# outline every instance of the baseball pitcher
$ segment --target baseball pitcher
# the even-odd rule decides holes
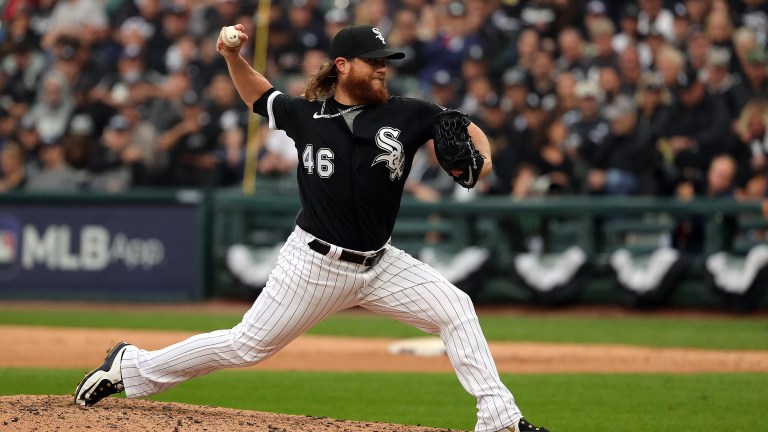
[[[75,392],[75,403],[90,406],[108,395],[123,391],[131,398],[154,395],[184,381],[224,368],[250,366],[271,356],[307,330],[336,311],[358,306],[390,317],[442,338],[451,362],[464,389],[477,398],[477,432],[521,431],[547,431],[525,421],[511,394],[500,379],[470,298],[430,267],[389,243],[405,184],[416,150],[432,138],[441,165],[462,187],[471,188],[491,171],[489,143],[484,133],[464,115],[422,100],[389,96],[386,83],[387,60],[403,58],[404,54],[389,48],[381,32],[372,26],[358,25],[341,29],[332,41],[328,60],[308,81],[304,97],[292,97],[278,91],[240,55],[230,29],[223,29],[215,48],[225,58],[232,79],[243,101],[268,120],[270,128],[284,130],[294,141],[300,158],[297,176],[302,209],[264,289],[240,323],[233,328],[201,334],[157,351],[147,351],[122,341],[112,349],[101,366],[86,375]],[[241,43],[248,39],[242,24],[234,27]]]

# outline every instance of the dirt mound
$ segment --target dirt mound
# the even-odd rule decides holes
[[[128,399],[109,398],[92,407],[81,407],[73,404],[71,396],[38,396],[23,395],[19,396],[0,397],[0,431],[36,432],[73,431],[119,431],[124,432],[169,431],[200,432],[204,431],[253,432],[376,432],[450,432],[450,430],[382,423],[331,419],[322,417],[287,415],[213,407]]]

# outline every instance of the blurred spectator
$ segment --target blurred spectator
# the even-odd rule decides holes
[[[477,114],[480,109],[483,102],[491,96],[496,97],[493,87],[487,77],[483,76],[479,76],[468,81],[466,95],[459,108],[459,110],[466,113],[471,116]]]
[[[429,94],[428,99],[446,108],[457,108],[461,102],[459,98],[460,94],[457,88],[459,84],[458,80],[451,76],[450,72],[446,70],[438,70],[433,75],[431,79],[428,94]]]
[[[336,8],[332,8],[327,11],[324,16],[324,35],[326,40],[331,41],[337,32],[351,24],[351,18],[350,14],[346,9]],[[389,43],[393,44],[403,43],[402,40],[406,38],[401,36],[392,34],[389,39]],[[402,9],[397,13],[399,14],[406,10]],[[408,30],[406,25],[404,31]]]
[[[260,136],[255,136],[251,139],[259,141],[255,145],[260,141],[257,169],[258,175],[269,176],[283,176],[294,172],[298,164],[298,155],[294,141],[283,130],[275,129],[269,129],[264,121],[260,130]],[[305,90],[305,82],[303,76],[299,75],[290,76],[286,84],[285,92],[292,96],[298,96],[303,94]]]
[[[756,32],[756,35],[761,45],[765,45],[768,40],[768,9],[765,0],[742,1],[732,7],[735,13],[734,22],[739,23],[745,27],[749,28]]]
[[[606,110],[605,115],[610,124],[610,133],[605,141],[585,153],[590,155],[588,159],[587,188],[591,193],[613,195],[631,195],[640,191],[640,177],[652,178],[652,165],[647,164],[653,160],[648,154],[651,150],[642,147],[645,143],[637,139],[637,111],[632,99],[626,96],[619,96]]]
[[[605,67],[617,67],[618,63],[617,54],[613,51],[612,41],[615,34],[615,26],[609,18],[605,17],[594,20],[588,25],[587,30],[592,44],[591,51],[590,66],[598,68]]]
[[[559,57],[555,60],[555,71],[558,75],[564,72],[569,72],[578,80],[586,79],[589,66],[584,49],[584,42],[582,37],[578,30],[574,28],[566,28],[559,33],[558,40]]]
[[[89,185],[92,190],[114,193],[126,191],[132,186],[143,185],[147,183],[145,166],[143,162],[142,153],[140,149],[131,144],[131,136],[132,128],[127,118],[121,115],[116,115],[111,118],[105,128],[97,146],[90,153],[89,169],[90,175]]]
[[[105,10],[101,3],[96,0],[57,0],[52,10],[41,45],[45,49],[50,49],[58,37],[64,34],[85,38],[85,42],[89,44],[105,39],[109,32],[108,19]]]
[[[544,98],[548,95],[553,95],[555,92],[555,83],[556,77],[554,69],[554,65],[552,55],[544,51],[539,51],[533,57],[530,68],[528,72],[529,82],[529,90],[540,98]]]
[[[295,146],[295,142],[282,130],[268,130],[266,124],[260,130],[263,136],[260,151],[257,167],[258,174],[264,176],[282,176],[293,172],[298,164],[298,155]]]
[[[646,156],[652,158],[646,162],[647,167],[653,171],[652,178],[641,178],[641,192],[659,193],[661,188],[667,183],[673,174],[664,172],[663,168],[671,166],[673,162],[663,163],[662,156],[658,149],[657,144],[663,135],[663,128],[666,121],[668,108],[672,98],[670,93],[659,76],[652,73],[647,73],[642,76],[634,96],[635,101],[638,107],[637,132],[636,137],[639,147],[647,150]]]
[[[591,0],[585,3],[584,12],[583,23],[585,31],[589,33],[589,28],[597,21],[603,20],[609,18],[608,9],[604,1],[598,0]]]
[[[663,48],[668,47],[675,50],[673,46],[668,44],[661,33],[654,27],[652,27],[647,35],[644,36],[642,40],[638,45],[642,65],[644,70],[652,69],[656,66],[658,57]]]
[[[735,84],[733,89],[734,95],[735,108],[736,112],[740,111],[746,104],[750,100],[754,98],[764,98],[768,97],[768,72],[766,68],[768,67],[768,52],[762,48],[755,48],[748,53],[744,67],[744,75],[742,80]]]
[[[89,112],[94,120],[99,125],[104,125],[115,112],[121,104],[125,103],[130,98],[130,86],[140,81],[148,81],[152,83],[161,83],[162,77],[156,72],[147,70],[143,55],[142,47],[133,44],[124,47],[117,64],[117,71],[102,78],[89,94],[90,106]]]
[[[38,132],[43,139],[51,140],[55,137],[61,137],[66,133],[70,119],[74,111],[75,103],[71,90],[65,76],[57,72],[51,72],[44,77],[41,88],[36,99],[36,103],[31,108],[29,114]]]
[[[463,59],[460,67],[462,80],[469,81],[480,78],[491,80],[485,59],[483,49],[479,46],[475,46],[469,51],[468,56]]]
[[[565,141],[565,147],[569,155],[577,165],[576,171],[578,176],[585,169],[585,165],[592,159],[594,151],[604,145],[610,131],[609,124],[601,114],[600,105],[603,95],[597,83],[590,81],[581,81],[576,84],[575,93],[578,100],[577,110],[563,114],[563,120],[568,129],[568,135]]]
[[[0,148],[0,193],[19,191],[23,189],[27,180],[27,176],[24,164],[24,154],[21,146],[14,142],[8,142]]]
[[[516,55],[511,64],[522,69],[527,72],[532,67],[533,59],[540,48],[540,38],[538,33],[529,27],[521,31],[517,39],[516,48],[514,51]]]
[[[241,182],[242,176],[242,168],[245,138],[248,127],[249,112],[242,102],[228,74],[221,73],[214,75],[208,88],[207,99],[205,110],[211,117],[211,122],[217,125],[221,133],[216,139],[214,151],[217,155],[220,163],[218,185],[226,186]],[[303,93],[303,83],[300,82],[301,87],[295,91],[300,91],[299,95]]]
[[[686,64],[689,69],[700,70],[706,66],[707,58],[710,51],[710,42],[704,34],[700,32],[692,32],[686,40],[685,46]],[[731,53],[726,48],[718,47],[717,49]]]
[[[170,162],[165,180],[169,185],[187,187],[216,187],[219,183],[219,159],[216,154],[219,136],[221,129],[219,124],[211,121],[211,117],[204,109],[203,102],[194,91],[187,91],[182,99],[181,119],[173,126],[158,137],[158,146],[161,151],[170,152]]]
[[[756,35],[754,31],[744,27],[742,27],[734,31],[733,38],[733,55],[731,58],[731,70],[736,73],[742,74],[747,61],[747,54],[755,49],[761,47],[758,43]]]
[[[4,3],[3,13],[1,21],[6,24],[0,30],[0,50],[6,49],[15,44],[25,41],[34,46],[39,46],[39,35],[32,26],[32,21],[34,17],[34,6],[28,2],[19,0],[20,1],[9,1]]]
[[[740,113],[735,125],[737,143],[731,152],[736,161],[738,168],[734,182],[736,186],[745,189],[750,179],[764,172],[766,168],[766,157],[768,153],[768,103],[764,100],[753,100],[746,104]]]
[[[703,28],[706,18],[709,15],[711,2],[710,0],[686,0],[683,2],[687,15],[689,25],[701,27]]]
[[[518,155],[523,151],[519,148],[525,147],[526,143],[515,141],[516,134],[508,116],[511,111],[511,105],[509,101],[501,98],[495,93],[490,93],[480,105],[477,116],[473,120],[485,133],[488,139],[491,151],[491,157],[494,162],[494,168],[498,167],[496,163],[499,159],[499,155],[503,152],[507,152],[506,158],[510,157],[509,151]],[[497,180],[476,185],[477,192],[483,194],[490,192],[498,194]],[[505,160],[495,172],[507,170],[513,171],[518,160]],[[505,167],[505,163],[511,164],[511,167]],[[509,185],[510,179],[506,179]]]
[[[38,192],[42,191],[71,192],[75,192],[82,189],[85,184],[87,179],[84,173],[75,170],[66,162],[65,151],[61,138],[57,137],[49,138],[43,140],[39,153],[41,166],[39,171],[29,173],[28,181],[25,186],[25,190]]]
[[[662,79],[665,86],[670,89],[677,89],[679,78],[685,71],[685,60],[683,54],[678,50],[670,45],[666,45],[660,48],[655,58],[656,62],[655,69],[659,74]]]
[[[637,6],[634,2],[629,2],[623,6],[620,16],[618,32],[614,36],[612,40],[612,45],[614,52],[621,54],[628,47],[637,45],[639,41],[638,22],[639,10]]]
[[[87,169],[90,159],[90,152],[94,145],[95,138],[96,133],[93,122],[87,114],[75,114],[70,122],[69,131],[67,135],[62,139],[66,161],[71,167],[77,170]]]
[[[187,5],[183,3],[173,3],[163,8],[157,25],[154,29],[147,43],[148,47],[146,50],[146,64],[148,69],[164,74],[168,72],[169,61],[175,67],[174,61],[166,58],[168,52],[171,46],[186,34],[190,19],[190,11]],[[153,0],[141,0],[147,2]]]
[[[577,109],[578,100],[575,93],[575,89],[577,81],[574,75],[568,72],[559,73],[556,88],[556,96],[558,104],[556,110],[557,112],[562,114]]]
[[[531,154],[529,163],[521,166],[515,178],[512,193],[515,198],[522,198],[528,196],[562,194],[572,194],[578,189],[574,163],[564,150],[564,143],[568,134],[567,127],[560,117],[555,114],[549,114],[542,123],[540,127],[535,130],[531,140]]]
[[[620,73],[620,92],[626,95],[633,96],[643,73],[639,53],[636,47],[633,45],[625,48],[618,56],[618,65]]]
[[[203,3],[201,7],[194,8],[189,25],[189,30],[191,34],[195,39],[199,40],[216,36],[220,31],[221,27],[235,24],[235,18],[241,14],[241,8],[250,4],[247,2],[240,2],[236,0],[211,0],[213,1]]]
[[[34,119],[28,114],[20,119],[16,135],[16,141],[20,146],[23,153],[23,158],[25,166],[25,171],[28,176],[32,173],[40,170],[39,151],[42,141],[35,125]]]
[[[170,128],[177,123],[181,115],[181,110],[183,105],[182,98],[185,93],[192,90],[192,85],[191,78],[185,73],[181,71],[176,71],[168,74],[164,81],[158,85],[158,90],[155,95],[145,102],[144,109],[144,117],[154,126],[157,131],[164,131]]]
[[[18,120],[13,116],[11,116],[7,109],[1,106],[0,107],[0,149],[8,141],[12,139],[12,138],[16,132]]]
[[[482,2],[484,9],[484,21],[480,26],[478,33],[485,52],[485,56],[489,72],[494,77],[499,77],[511,65],[514,54],[514,43],[519,31],[519,20],[507,13],[511,6],[499,5],[487,2]],[[430,18],[426,18],[430,13],[421,13],[420,26],[426,26]],[[425,32],[418,29],[421,41],[430,38],[423,35]],[[425,4],[427,0],[414,0]]]
[[[555,26],[555,21],[556,17],[554,9],[550,5],[545,2],[526,2],[520,15],[524,24],[528,27],[534,30],[544,40],[550,41],[555,39],[557,30]]]
[[[732,40],[732,36],[734,31],[734,27],[729,9],[727,5],[718,13],[710,13],[707,17],[705,23],[704,31],[707,37],[713,45],[733,51]],[[713,2],[713,8],[717,3],[718,2]]]
[[[398,78],[402,78],[402,74],[417,75],[424,65],[424,42],[418,38],[418,13],[410,9],[400,9],[395,13],[393,21],[393,27],[389,37],[389,43],[395,48],[406,53],[405,58],[400,60],[390,60],[392,66],[398,73]]]
[[[690,25],[688,10],[685,4],[680,2],[678,2],[673,5],[671,9],[674,18],[673,23],[673,39],[669,41],[678,49],[683,50],[686,48],[687,41],[692,29]],[[694,33],[700,33],[698,30]]]
[[[285,20],[280,24],[288,29],[288,34],[278,54],[277,62],[283,74],[301,73],[303,57],[308,50],[327,50],[330,44],[326,31],[323,17],[318,15],[315,2],[307,0],[289,0]]]
[[[622,88],[618,70],[614,67],[610,66],[602,66],[597,69],[597,82],[602,91],[604,103],[612,103],[621,94]]]
[[[389,16],[388,2],[385,0],[359,0],[354,10],[355,20],[354,24],[363,24],[370,25],[379,29],[385,36],[389,34],[392,28],[392,23]],[[463,2],[461,2],[461,6],[464,7]],[[454,2],[458,4],[460,2]]]
[[[699,171],[705,170],[713,156],[727,151],[729,139],[729,121],[727,109],[722,100],[708,95],[704,83],[700,81],[696,71],[689,71],[685,74],[680,75],[678,85],[678,98],[669,109],[662,133],[668,140],[663,152],[669,152],[679,170],[684,171],[690,170]]]
[[[118,27],[130,17],[139,17],[154,27],[160,26],[161,14],[163,8],[161,0],[135,0],[133,1],[124,1],[113,5],[110,9],[110,21],[114,27]],[[173,1],[174,4],[178,2]]]
[[[168,164],[168,154],[160,150],[157,144],[158,135],[158,131],[152,123],[147,119],[145,119],[142,113],[142,103],[136,100],[131,99],[124,104],[117,110],[118,118],[123,117],[128,122],[129,142],[128,146],[137,149],[141,156],[141,164],[143,164],[143,180],[138,181],[143,185],[154,184]],[[139,93],[135,90],[132,94]]]
[[[706,82],[707,92],[713,96],[722,99],[727,107],[729,118],[732,120],[739,115],[739,102],[737,97],[735,84],[741,79],[730,72],[730,55],[728,51],[717,48],[711,48],[708,53],[702,81]]]
[[[438,22],[438,35],[424,46],[425,65],[421,72],[420,77],[424,83],[428,83],[434,73],[440,70],[446,70],[453,76],[460,76],[462,60],[467,57],[474,47],[480,47],[480,39],[475,28],[472,28],[466,19],[466,8],[461,1],[452,0],[439,9],[437,14]]]
[[[701,180],[683,177],[678,184],[676,190],[676,195],[678,199],[686,201],[698,196],[704,196],[715,199],[734,199],[733,182],[736,171],[736,163],[729,155],[717,155],[712,161],[707,172],[706,179]],[[688,217],[680,218],[677,223],[672,235],[672,246],[684,253],[695,255],[700,254],[704,248],[705,234],[704,217],[697,215],[693,215]],[[725,218],[723,222],[725,231],[731,232],[737,221],[731,216]]]
[[[638,4],[640,11],[638,18],[638,30],[641,35],[648,36],[654,28],[668,41],[674,41],[674,17],[672,12],[664,7],[664,0],[638,0]]]
[[[6,80],[4,94],[8,95],[16,103],[23,104],[27,107],[34,102],[36,92],[41,78],[45,70],[45,61],[44,57],[40,52],[36,50],[30,39],[18,41],[14,43],[5,45],[8,52],[3,53],[3,58],[0,64],[1,72],[6,76]]]
[[[510,104],[510,114],[511,118],[521,113],[526,109],[528,92],[526,72],[519,68],[511,68],[504,73],[502,77],[502,98]]]
[[[56,55],[50,68],[64,75],[71,89],[75,105],[75,110],[79,112],[90,111],[89,102],[89,94],[91,90],[103,77],[107,71],[107,67],[98,63],[93,55],[93,49],[89,46],[83,44],[79,39],[68,36],[62,36],[56,42],[54,50]]]

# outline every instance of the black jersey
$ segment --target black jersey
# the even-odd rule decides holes
[[[332,118],[320,117],[322,101],[310,102],[303,98],[293,97],[271,90],[254,104],[254,112],[269,118],[270,128],[283,130],[294,140],[299,156],[297,174],[302,210],[297,219],[297,226],[321,239],[339,246],[360,251],[376,250],[383,246],[391,235],[399,209],[405,181],[410,171],[414,155],[420,146],[433,137],[432,117],[443,109],[436,104],[410,98],[392,97],[384,104],[362,107],[354,118],[351,130],[342,114]],[[339,113],[346,108],[329,98],[323,113],[329,115]]]

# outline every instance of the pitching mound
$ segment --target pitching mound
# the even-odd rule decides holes
[[[295,431],[310,432],[433,432],[450,430],[382,423],[354,421],[238,410],[233,409],[139,400],[109,398],[92,407],[81,407],[73,404],[71,396],[38,396],[22,395],[18,396],[0,397],[0,431],[30,432],[35,431],[119,431],[123,432],[170,431],[200,432],[204,431],[253,432],[291,432]]]

